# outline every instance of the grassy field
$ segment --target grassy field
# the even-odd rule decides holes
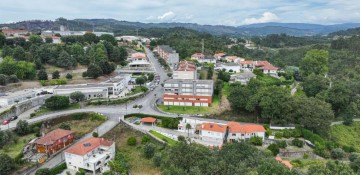
[[[178,142],[161,134],[153,130],[148,131],[155,136],[161,139],[162,140],[163,140],[169,144],[170,145],[174,145]]]
[[[0,151],[0,153],[4,153],[8,155],[13,158],[14,158],[19,154],[22,152],[23,148],[31,139],[35,138],[35,135],[33,134],[29,134],[24,136],[19,137],[17,143],[9,144],[4,146]]]
[[[222,94],[225,96],[228,96],[230,93],[230,87],[228,83],[224,83],[222,90]]]
[[[210,107],[192,106],[172,106],[162,105],[158,105],[158,108],[163,111],[172,113],[181,114],[210,114],[215,113],[219,111],[219,107],[220,103],[219,98],[216,96],[214,96],[212,106]]]
[[[34,117],[42,115],[53,111],[66,110],[78,109],[80,108],[80,104],[78,103],[74,103],[72,104],[71,104],[67,107],[62,109],[56,110],[52,110],[48,108],[42,108],[40,109],[36,112],[32,114],[33,116],[31,117]]]
[[[120,151],[128,160],[131,166],[131,174],[136,175],[160,175],[160,169],[155,166],[154,165],[151,159],[146,159],[143,154],[142,152],[142,148],[141,139],[145,135],[141,133],[133,130],[129,128],[124,125],[118,125],[104,136],[106,138],[110,140],[114,140],[115,137],[117,151]],[[135,137],[137,141],[137,145],[133,146],[129,146],[127,143],[127,139],[130,137]],[[150,142],[154,143],[158,148],[162,147],[160,143],[152,139]]]
[[[343,146],[353,146],[359,153],[360,149],[360,122],[354,122],[351,126],[347,126],[340,124],[342,125],[337,125],[331,126],[331,132],[330,130],[331,138],[340,145]]]

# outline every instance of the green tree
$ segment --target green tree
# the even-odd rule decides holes
[[[271,144],[267,147],[268,151],[269,149],[273,154],[275,157],[278,153],[279,155],[279,150],[280,152],[279,147],[277,144],[271,143],[273,144]]]
[[[277,162],[273,159],[268,159],[268,160],[263,162],[257,169],[257,173],[260,175],[289,175],[291,174],[288,168],[287,168],[282,164]]]
[[[88,58],[86,57],[85,57],[85,53],[83,48],[80,44],[76,43],[76,44],[71,45],[70,52],[69,52],[76,61],[77,62],[83,65],[87,65],[89,64],[89,60],[85,58]]]
[[[47,108],[54,109],[59,109],[67,107],[69,104],[69,98],[65,96],[61,96],[55,95],[45,100],[45,105]]]
[[[135,137],[129,137],[127,141],[127,144],[131,146],[132,146],[136,145],[137,141]]]
[[[340,161],[328,161],[325,166],[322,164],[315,165],[311,165],[308,171],[308,174],[311,175],[322,175],[327,174],[350,175],[355,175],[354,171],[346,164]]]
[[[188,123],[186,124],[186,128],[188,131],[188,138],[189,136],[190,129],[192,129],[192,126]]]
[[[221,96],[221,93],[224,83],[222,80],[219,79],[215,81],[214,90],[214,94],[216,94],[220,96]]]
[[[145,79],[143,77],[139,77],[135,79],[136,84],[141,85],[143,85],[145,83]]]
[[[103,60],[99,62],[99,65],[102,70],[103,74],[109,74],[113,72],[115,70],[116,66],[114,63],[111,63],[105,60]]]
[[[328,65],[329,67],[328,59],[329,55],[328,51],[322,50],[313,49],[313,50],[308,51],[305,56],[301,61],[300,64],[300,68],[301,74],[305,77],[313,73],[317,75],[323,75],[327,73],[328,71]]]
[[[246,109],[246,106],[248,101],[252,95],[252,93],[249,87],[250,86],[244,86],[238,85],[236,86],[232,86],[230,89],[230,93],[227,98],[229,101],[232,109],[235,110],[242,110]]]
[[[38,169],[35,174],[36,175],[51,175],[50,169],[48,168],[40,168],[42,169]]]
[[[83,92],[78,91],[76,92],[74,92],[70,94],[70,99],[71,99],[78,102],[83,101],[85,98],[85,94],[81,93]]]
[[[148,144],[145,144],[143,150],[145,158],[149,159],[153,157],[155,153],[155,148],[156,148],[154,144],[150,143],[146,143]]]
[[[154,73],[149,73],[148,75],[147,73],[147,78],[149,81],[153,81],[155,76]]]
[[[46,37],[45,39],[45,43],[49,43],[47,44],[53,43],[53,39],[50,37]]]
[[[337,82],[329,89],[327,95],[327,99],[326,101],[330,103],[332,106],[332,107],[336,114],[339,114],[345,111],[348,106],[349,105],[352,94],[350,87],[346,84],[345,83]]]
[[[116,40],[114,36],[109,34],[104,34],[99,37],[100,39],[101,40],[106,41],[114,45],[116,44]]]
[[[218,73],[218,79],[219,79],[225,82],[229,82],[230,78],[230,74],[224,71],[225,70],[220,70]]]
[[[0,153],[0,163],[1,161],[0,168],[0,175],[6,175],[11,174],[11,171],[15,169],[15,164],[13,159],[6,154],[2,153]]]
[[[43,39],[38,35],[30,35],[29,40],[30,43],[35,44],[39,44],[43,43]]]
[[[72,74],[68,73],[66,75],[66,79],[71,80],[73,78]]]
[[[9,46],[6,45],[2,47],[2,51],[1,56],[4,58],[8,56],[12,56],[13,54],[13,49]]]
[[[2,74],[0,74],[0,85],[5,86],[7,85],[8,81],[8,77],[6,75]]]
[[[97,132],[93,132],[92,135],[94,137],[98,137],[99,136]]]
[[[168,78],[169,77],[172,77],[172,73],[167,73]]]
[[[109,161],[109,166],[111,170],[111,171],[115,172],[119,174],[125,175],[128,174],[128,170],[130,169],[130,165],[127,161],[127,160],[124,155],[120,154],[122,153],[117,152],[115,156],[114,160]]]
[[[6,38],[4,34],[0,32],[0,48],[2,48],[5,44]]]
[[[19,135],[21,136],[24,135],[28,134],[30,131],[29,125],[27,121],[25,120],[19,120],[17,124],[16,125],[15,132]]]
[[[147,143],[151,140],[150,136],[146,135],[145,134],[142,138],[141,143],[143,144]]]
[[[97,43],[99,42],[99,38],[94,34],[90,32],[88,32],[83,35],[84,42],[86,42],[90,44],[93,43]]]
[[[344,156],[345,152],[340,148],[334,148],[336,149],[332,149],[331,152],[331,157],[334,159],[342,159]]]
[[[10,75],[8,78],[8,82],[11,83],[15,83],[19,82],[19,80],[16,75]]]
[[[37,76],[39,81],[40,80],[48,80],[48,75],[45,70],[41,69],[38,73]]]
[[[53,72],[52,75],[52,79],[59,79],[60,77],[60,72],[57,70]]]
[[[62,51],[59,56],[57,60],[56,66],[57,65],[59,67],[63,67],[68,69],[74,67],[76,67],[77,63],[76,59],[74,58],[65,51]]]
[[[16,46],[13,51],[13,55],[12,55],[15,60],[26,60],[25,54],[25,50],[21,47],[20,46]]]
[[[86,77],[97,78],[103,74],[102,70],[98,65],[94,64],[90,64],[86,72]]]
[[[329,80],[322,75],[318,75],[312,74],[307,77],[306,77],[304,82],[302,83],[303,89],[307,96],[314,97],[320,92],[328,89],[329,87]]]

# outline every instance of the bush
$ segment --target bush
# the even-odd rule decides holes
[[[345,145],[341,148],[346,152],[349,153],[356,152],[356,149],[352,146]]]
[[[94,137],[98,137],[99,136],[97,132],[93,132],[92,135]]]
[[[251,137],[250,139],[250,143],[251,143],[256,146],[262,146],[263,141],[262,143],[262,137],[256,137],[258,136],[254,137]]]
[[[73,78],[73,76],[69,73],[67,73],[66,78],[67,79],[69,80]]]
[[[150,136],[146,135],[145,134],[142,138],[141,143],[144,144],[150,141],[151,140]]]
[[[85,94],[79,91],[77,91],[70,94],[70,99],[71,99],[78,102],[83,101],[85,98]]]
[[[66,122],[64,122],[60,124],[59,128],[62,129],[67,130],[71,130],[70,124]]]
[[[304,145],[304,141],[300,140],[296,138],[292,140],[292,145],[296,146],[300,148],[302,148]]]
[[[145,144],[143,149],[145,157],[148,159],[152,158],[154,156],[155,152],[155,145],[151,143],[146,143],[148,144]]]
[[[283,132],[283,137],[288,138],[290,138],[292,133],[292,132],[287,129],[284,129]]]
[[[20,120],[16,125],[15,132],[19,135],[21,136],[24,135],[28,134],[30,132],[30,128],[28,122],[24,120]]]
[[[344,157],[345,153],[341,148],[334,148],[336,149],[332,149],[331,152],[331,157],[335,159],[342,159]]]
[[[183,142],[187,141],[186,140],[184,136],[180,135],[179,135],[177,139],[179,140],[177,141]]]
[[[283,149],[287,147],[287,145],[286,141],[282,140],[283,141],[279,141],[277,144],[279,148],[283,148]]]
[[[279,138],[278,139],[283,137],[283,133],[278,131],[275,133],[275,138]]]
[[[310,156],[306,153],[305,154],[304,152],[303,159],[308,159],[309,157]]]
[[[271,151],[274,156],[276,156],[280,151],[278,145],[273,143],[274,144],[270,144],[267,149]]]
[[[8,78],[9,83],[15,83],[19,82],[19,80],[16,75],[10,75]]]
[[[156,153],[153,158],[153,162],[156,167],[160,167],[162,159],[161,153]]]
[[[67,167],[67,166],[65,162],[51,169],[50,170],[50,175],[56,175],[61,173],[68,168]]]
[[[60,77],[60,72],[56,70],[56,72],[55,70],[52,74],[52,79],[59,79]]]
[[[45,100],[45,106],[48,108],[53,109],[57,110],[55,109],[60,109],[64,108],[68,106],[70,102],[69,103],[69,98],[65,96],[61,96],[55,95]]]
[[[127,144],[131,146],[133,146],[137,144],[137,141],[135,137],[129,137],[127,141]]]
[[[106,119],[106,117],[100,114],[96,113],[91,113],[90,116],[90,120],[93,121],[105,121]]]
[[[42,169],[38,169],[35,174],[36,175],[50,175],[51,174],[49,168],[40,168]]]

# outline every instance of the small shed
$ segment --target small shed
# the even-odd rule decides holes
[[[156,124],[157,119],[152,117],[144,117],[146,118],[142,118],[140,121],[142,126],[142,124],[151,124],[153,127],[155,123]]]

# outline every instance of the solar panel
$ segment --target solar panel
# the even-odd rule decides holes
[[[87,147],[91,146],[91,143],[87,143],[83,144],[83,146]]]

